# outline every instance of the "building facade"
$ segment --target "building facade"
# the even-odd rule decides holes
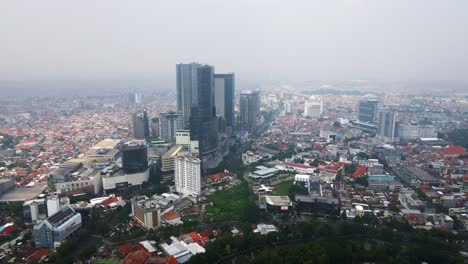
[[[131,201],[132,211],[132,215],[135,220],[143,227],[148,230],[150,229],[154,229],[158,228],[161,224],[161,213],[160,208],[156,201],[154,201],[145,196],[140,196],[132,199]]]
[[[216,114],[222,117],[225,121],[226,127],[233,127],[234,119],[234,110],[235,88],[235,73],[230,73],[228,74],[214,74],[215,90],[215,102]]]
[[[244,92],[240,94],[240,108],[239,123],[240,129],[244,131],[248,131],[252,133],[256,130],[256,121],[259,114],[260,105],[259,98],[259,92]]]
[[[148,167],[148,157],[147,148],[146,144],[142,141],[131,141],[126,143],[123,147],[122,152],[122,169],[126,174],[139,173],[147,171]]]
[[[176,132],[184,128],[184,120],[183,113],[181,112],[177,112],[169,111],[171,112],[161,113],[160,116],[159,120],[160,132],[160,137],[167,142],[175,142]]]
[[[379,102],[380,101],[374,100],[370,100],[366,99],[368,100],[363,100],[359,101],[358,106],[358,120],[362,122],[374,122],[376,121]]]
[[[392,111],[386,111],[381,111],[380,114],[379,126],[378,135],[386,142],[394,142],[397,135],[396,134],[397,125],[396,121],[397,113]]]
[[[132,118],[133,122],[133,130],[134,138],[137,139],[144,139],[149,138],[150,134],[148,117],[146,111],[142,111],[141,113],[135,113]]]
[[[64,242],[70,238],[74,233],[80,229],[82,222],[81,214],[76,212],[69,206],[65,206],[56,213],[50,216],[40,223],[35,225],[33,229],[34,242],[36,247],[53,248],[57,248]]]
[[[187,155],[180,155],[175,160],[175,166],[174,170],[175,178],[175,183],[176,191],[184,196],[201,196],[201,163],[200,159],[191,157]]]

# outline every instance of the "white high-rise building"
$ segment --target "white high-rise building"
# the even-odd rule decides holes
[[[176,191],[180,193],[184,196],[201,196],[201,160],[197,158],[190,157],[189,155],[178,156],[175,160],[175,166],[174,170],[175,178],[175,183]]]
[[[323,108],[323,101],[321,100],[318,101],[315,97],[311,97],[310,100],[306,101],[305,104],[304,111],[304,115],[305,117],[320,118],[322,114]]]

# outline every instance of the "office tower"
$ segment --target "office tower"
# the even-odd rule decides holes
[[[175,142],[176,132],[184,128],[184,121],[182,112],[177,112],[169,111],[171,112],[161,113],[160,116],[159,120],[160,132],[160,138],[168,142]]]
[[[133,92],[128,95],[128,99],[130,104],[141,104],[142,100],[142,94],[137,92]]]
[[[218,140],[216,120],[216,113],[214,101],[214,67],[207,65],[202,65],[195,63],[190,64],[177,64],[177,106],[179,111],[182,111],[185,121],[191,133],[191,139],[199,141],[201,156],[207,156],[216,152],[218,145]]]
[[[228,74],[214,74],[215,90],[215,102],[216,114],[222,117],[225,121],[226,127],[233,127],[234,117],[234,108],[235,86],[235,76],[233,72]]]
[[[133,117],[133,130],[134,138],[137,139],[145,139],[149,137],[149,122],[148,117],[146,111],[142,111],[142,112],[134,114]]]
[[[361,100],[358,105],[358,120],[364,122],[374,122],[376,121],[377,113],[379,106],[379,101],[375,100],[365,99],[366,100]]]
[[[147,171],[148,167],[148,160],[147,147],[145,143],[140,141],[132,141],[127,143],[123,146],[122,153],[122,167],[123,171],[127,174],[138,173]]]
[[[155,117],[151,119],[151,136],[154,137],[160,137],[159,119],[158,117],[157,117]]]
[[[240,129],[244,131],[248,131],[252,133],[256,130],[256,120],[259,113],[259,92],[244,92],[240,94],[240,116],[239,120],[240,124]]]
[[[201,163],[200,159],[191,157],[188,155],[178,156],[175,160],[175,183],[176,191],[180,193],[184,196],[190,196],[188,195],[197,196],[201,196]]]
[[[397,124],[396,121],[396,116],[397,116],[396,112],[385,110],[380,112],[380,119],[379,124],[378,135],[384,139],[384,141],[388,142],[392,142],[395,140],[396,134],[395,134],[397,130],[396,129]]]
[[[310,99],[305,102],[304,113],[304,117],[320,118],[322,114],[323,110],[323,101],[315,98],[316,97],[311,97]]]

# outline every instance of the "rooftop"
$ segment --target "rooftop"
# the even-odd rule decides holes
[[[290,206],[293,204],[288,196],[265,196],[266,202],[269,204],[276,206]]]

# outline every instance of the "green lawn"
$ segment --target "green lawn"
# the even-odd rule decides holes
[[[208,206],[206,209],[207,214],[206,219],[210,221],[227,221],[232,220],[234,221],[239,220],[243,221],[248,219],[256,214],[257,208],[254,202],[249,199],[250,192],[249,191],[247,182],[242,182],[242,183],[229,189],[215,192],[214,194],[207,196],[209,201],[213,202],[213,206]]]
[[[274,186],[277,190],[276,195],[285,196],[287,196],[289,192],[288,191],[291,185],[293,185],[294,180],[290,180],[278,184]]]

